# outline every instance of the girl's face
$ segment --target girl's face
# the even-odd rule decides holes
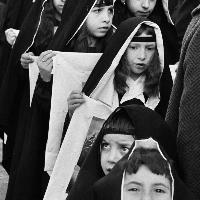
[[[105,175],[107,175],[118,161],[127,153],[131,146],[134,141],[134,140],[133,136],[129,135],[115,134],[106,134],[103,138],[103,140],[101,146],[101,166]]]
[[[149,168],[144,165],[142,165],[138,170],[136,174],[125,174],[123,189],[123,200],[133,200],[131,199],[138,200],[172,200],[171,193],[170,181],[169,180],[165,175],[159,175],[152,173],[149,169]]]
[[[62,11],[66,0],[53,0],[53,3],[56,10],[61,16],[62,12]]]
[[[157,0],[126,0],[126,3],[130,13],[134,14],[133,15],[137,17],[139,16],[143,17],[147,17],[151,14],[155,7]]]
[[[136,78],[140,76],[148,67],[155,52],[156,48],[156,43],[154,42],[131,42],[128,47],[125,53],[125,63],[128,69],[129,71],[130,69],[130,74],[132,78]],[[139,37],[148,37],[151,35],[147,35],[144,31]]]
[[[86,25],[89,36],[97,38],[100,38],[105,36],[110,28],[112,24],[113,15],[114,13],[113,6],[111,5],[109,6],[104,6],[100,7],[98,6],[94,6],[94,7],[91,11],[87,18],[86,23]]]

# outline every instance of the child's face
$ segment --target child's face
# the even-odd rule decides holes
[[[144,165],[142,165],[138,170],[136,174],[128,174],[126,173],[124,178],[123,193],[123,200],[133,200],[131,199],[138,200],[172,200],[171,193],[170,181],[169,180],[165,175],[159,175],[152,173],[149,169],[149,168]]]
[[[143,17],[147,17],[151,14],[155,7],[157,0],[126,0],[126,3],[129,10],[133,15],[137,17],[139,16]]]
[[[129,135],[115,134],[106,134],[103,138],[103,140],[101,146],[101,166],[105,175],[107,175],[118,161],[127,153],[131,146],[134,141],[134,140],[133,136]]]
[[[87,18],[86,23],[86,25],[89,36],[97,38],[100,38],[105,36],[110,28],[112,24],[113,15],[114,13],[113,6],[111,5],[109,6],[105,6],[99,7],[95,6],[91,11]]]
[[[130,71],[131,76],[134,77],[140,76],[148,67],[155,52],[156,48],[156,43],[154,42],[131,42],[128,47],[125,53],[125,63],[128,68]],[[143,37],[149,37],[150,35],[145,34],[147,33],[143,33],[138,37],[142,36]]]
[[[62,14],[62,11],[66,0],[53,0],[53,3],[55,8],[59,14]]]

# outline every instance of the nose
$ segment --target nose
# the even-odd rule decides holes
[[[117,164],[116,163],[120,158],[118,151],[116,149],[112,149],[109,153],[108,157],[108,161],[109,163],[115,165],[113,164]]]
[[[146,56],[146,52],[145,48],[141,47],[139,52],[138,53],[138,58],[141,60],[145,60]]]
[[[149,0],[143,0],[142,2],[142,6],[144,9],[148,9],[150,5],[150,4]]]
[[[144,192],[144,194],[142,196],[141,200],[151,200],[155,198],[152,198],[150,193],[148,192]]]
[[[102,18],[104,22],[109,23],[111,19],[110,14],[108,10],[105,10],[102,14]]]

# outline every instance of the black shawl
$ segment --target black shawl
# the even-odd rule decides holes
[[[29,107],[29,94],[28,71],[22,68],[19,63],[20,58],[22,53],[29,50],[33,44],[40,24],[40,18],[43,11],[43,8],[47,1],[43,0],[37,0],[33,5],[31,10],[24,22],[15,44],[9,61],[8,70],[2,87],[0,91],[1,96],[0,103],[0,123],[6,126],[11,126],[13,121],[18,122],[18,113],[26,109],[25,120],[16,125],[22,130],[17,137],[18,139],[15,143],[20,148],[16,150],[19,152],[18,159],[14,164],[12,170],[12,175],[9,182],[9,187],[6,199],[42,199],[48,180],[48,175],[44,173],[43,169],[44,167],[44,155],[47,136],[47,129],[44,128],[48,126],[48,113],[43,113],[43,107],[39,106],[36,98],[33,98],[31,110]],[[85,1],[69,0],[63,9],[62,22],[47,49],[60,50],[65,49],[67,42],[72,38],[86,16],[91,7],[95,1],[83,0]],[[26,97],[25,102],[22,102],[21,95]],[[7,135],[13,141],[15,135]],[[48,87],[49,85],[44,84],[44,87]],[[16,112],[15,116],[11,115]],[[70,15],[69,21],[67,20]],[[81,10],[84,12],[79,12]]]
[[[120,107],[113,112],[109,118],[113,117],[118,109],[122,109],[126,112],[127,116],[132,122],[135,129],[135,135],[136,139],[143,139],[151,137],[155,140],[159,141],[159,142],[167,151],[168,155],[176,161],[176,139],[174,135],[170,130],[168,126],[162,118],[155,112],[150,109],[143,106],[137,105],[130,105],[128,106],[124,106]],[[100,131],[85,161],[82,166],[74,186],[69,194],[67,200],[76,200],[80,199],[85,196],[95,182],[104,176],[104,174],[101,168],[100,161],[100,145],[102,141],[103,135],[102,131]]]
[[[121,197],[121,192],[123,176],[125,170],[127,165],[127,162],[131,155],[133,155],[136,142],[132,145],[132,149],[130,149],[129,153],[122,158],[115,166],[111,172],[106,176],[102,178],[95,183],[91,189],[89,194],[84,198],[80,198],[86,200],[92,199],[99,200],[113,200],[122,200]],[[189,189],[187,187],[181,180],[178,175],[171,159],[168,155],[168,150],[172,147],[170,146],[162,146],[162,141],[158,140],[153,140],[157,142],[157,148],[155,149],[158,149],[163,158],[167,159],[171,173],[172,181],[172,200],[188,200],[188,199],[192,200],[196,200],[196,199]],[[148,138],[152,136],[148,136],[144,139],[150,139]]]
[[[149,19],[159,25],[160,28],[162,33],[164,46],[165,61],[165,65],[161,79],[160,88],[161,96],[161,100],[159,104],[156,109],[156,110],[164,119],[166,112],[170,95],[173,84],[173,83],[169,67],[170,64],[174,64],[179,61],[180,47],[182,47],[178,43],[178,36],[175,27],[169,20],[169,16],[166,15],[167,10],[164,10],[162,0],[157,0],[156,6],[155,6],[154,10],[148,18]],[[115,4],[115,14],[113,22],[117,27],[122,21],[130,17],[128,10],[121,2],[120,0],[117,0]]]

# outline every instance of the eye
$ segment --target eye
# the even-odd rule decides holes
[[[105,142],[102,142],[101,147],[102,150],[108,150],[110,147],[109,143]]]
[[[113,14],[114,12],[114,8],[112,7],[108,9],[109,14]]]
[[[102,9],[100,8],[95,8],[91,11],[97,14],[100,13]]]
[[[155,47],[147,47],[145,48],[149,51],[154,51],[155,49]]]
[[[158,188],[156,188],[155,191],[157,193],[166,193],[164,189]]]
[[[139,48],[137,46],[133,45],[129,46],[129,48],[133,50],[137,50]]]
[[[120,148],[123,153],[127,153],[129,151],[129,147],[122,145]]]
[[[131,187],[133,188],[128,189],[128,191],[133,192],[139,192],[140,190],[140,189],[136,187]]]

